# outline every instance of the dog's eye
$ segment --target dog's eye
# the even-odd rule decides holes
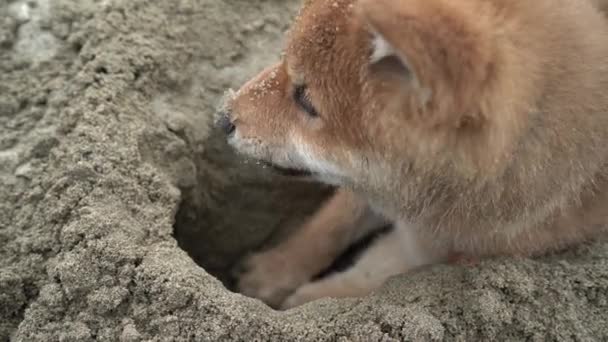
[[[312,104],[305,85],[299,85],[295,87],[294,94],[294,100],[299,107],[312,117],[317,117],[320,115],[316,109]]]

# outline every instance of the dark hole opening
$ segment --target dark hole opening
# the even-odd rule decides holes
[[[322,205],[335,189],[321,184],[293,180],[273,174],[269,169],[253,163],[248,163],[238,156],[225,144],[222,136],[215,133],[210,139],[204,152],[197,156],[197,183],[193,188],[182,189],[182,201],[175,218],[174,235],[179,245],[199,265],[222,282],[227,289],[235,291],[235,280],[230,272],[245,255],[271,247],[280,242],[296,229]],[[347,269],[374,240],[379,235],[389,230],[390,226],[382,227],[353,244],[328,268],[316,277],[317,279]]]

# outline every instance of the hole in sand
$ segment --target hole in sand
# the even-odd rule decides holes
[[[223,142],[220,134],[212,134],[205,151],[196,158],[196,182],[192,187],[182,188],[182,201],[175,218],[174,233],[180,247],[189,253],[195,262],[223,282],[227,288],[233,289],[233,280],[230,276],[230,270],[244,255],[281,239],[290,232],[290,228],[297,228],[307,216],[313,213],[332,189],[319,185],[292,181],[275,176],[255,163],[247,163],[234,153]]]
[[[219,133],[214,133],[207,144],[207,151],[197,158],[197,182],[192,187],[182,188],[182,201],[175,218],[174,235],[180,247],[185,250],[196,263],[221,281],[228,290],[236,291],[235,280],[231,275],[231,270],[246,254],[258,251],[278,243],[302,224],[333,192],[333,188],[319,184],[291,180],[274,175],[269,171],[254,163],[248,163],[227,147]],[[347,269],[374,240],[383,227],[378,226],[379,230],[364,237],[350,246],[330,267],[317,276],[318,278]],[[209,169],[220,171],[216,173],[207,172]]]
[[[176,213],[174,227],[174,235],[179,245],[199,265],[222,282],[229,289],[234,288],[230,273],[233,266],[246,254],[279,241],[297,227],[318,208],[333,189],[323,185],[293,180],[274,174],[271,170],[239,156],[228,146],[222,133],[211,128],[210,117],[214,107],[208,103],[216,103],[220,92],[208,97],[198,95],[207,93],[198,91],[199,87],[190,81],[187,89],[158,97],[152,104],[152,108],[165,124],[166,129],[147,135],[140,143],[140,152],[144,158],[165,169],[181,191],[181,203]],[[209,112],[206,116],[199,114],[202,107]]]
[[[176,162],[170,162],[173,173],[177,175],[182,200],[175,217],[174,236],[179,246],[199,265],[222,282],[228,290],[235,291],[235,280],[231,275],[231,270],[249,253],[255,252],[278,243],[311,216],[335,190],[331,187],[316,183],[300,181],[281,176],[255,162],[249,161],[238,155],[227,145],[224,135],[218,130],[210,128],[209,120],[197,114],[197,100],[193,98],[193,93],[190,89],[187,96],[173,95],[158,99],[154,105],[155,111],[165,119],[167,130],[178,137],[185,144],[176,155],[187,154]],[[376,235],[370,234],[354,244],[326,270],[319,277],[347,268],[373,240]],[[164,144],[161,140],[155,144]]]
[[[183,76],[175,75],[175,83],[183,86],[172,87],[171,92],[155,99],[152,108],[165,123],[166,130],[153,135],[143,141],[141,151],[145,158],[151,158],[173,175],[181,193],[181,203],[175,216],[174,236],[180,246],[199,265],[222,282],[229,290],[234,290],[234,281],[230,274],[231,269],[247,254],[272,245],[283,239],[313,213],[333,191],[331,187],[308,182],[296,181],[276,175],[269,169],[248,161],[239,156],[226,144],[224,135],[211,127],[211,118],[224,91],[231,87],[236,88],[265,67],[279,55],[282,40],[288,21],[280,22],[269,20],[263,25],[242,28],[246,38],[232,46],[226,41],[222,49],[227,51],[223,59],[215,55],[215,63],[210,63],[208,58],[202,57],[201,61],[180,72]],[[357,254],[372,240],[368,237],[348,250],[330,269],[335,270],[346,268]],[[155,150],[165,150],[163,155],[153,155]]]

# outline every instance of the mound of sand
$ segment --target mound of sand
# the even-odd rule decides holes
[[[265,242],[278,227],[291,226],[314,208],[328,190],[274,179],[261,169],[238,160],[208,126],[216,103],[225,88],[238,85],[278,55],[282,33],[298,5],[293,0],[181,0],[171,1],[149,0],[11,0],[0,3],[0,341],[269,341],[514,340],[608,340],[608,245],[599,243],[538,260],[493,260],[473,268],[440,266],[395,279],[367,299],[323,300],[286,313],[275,312],[257,301],[229,292],[218,280],[241,254]]]

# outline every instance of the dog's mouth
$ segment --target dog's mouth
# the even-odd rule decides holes
[[[311,171],[302,169],[288,168],[282,167],[272,163],[264,161],[261,161],[261,164],[265,167],[267,167],[271,169],[275,172],[283,176],[290,177],[309,177],[313,175]]]

